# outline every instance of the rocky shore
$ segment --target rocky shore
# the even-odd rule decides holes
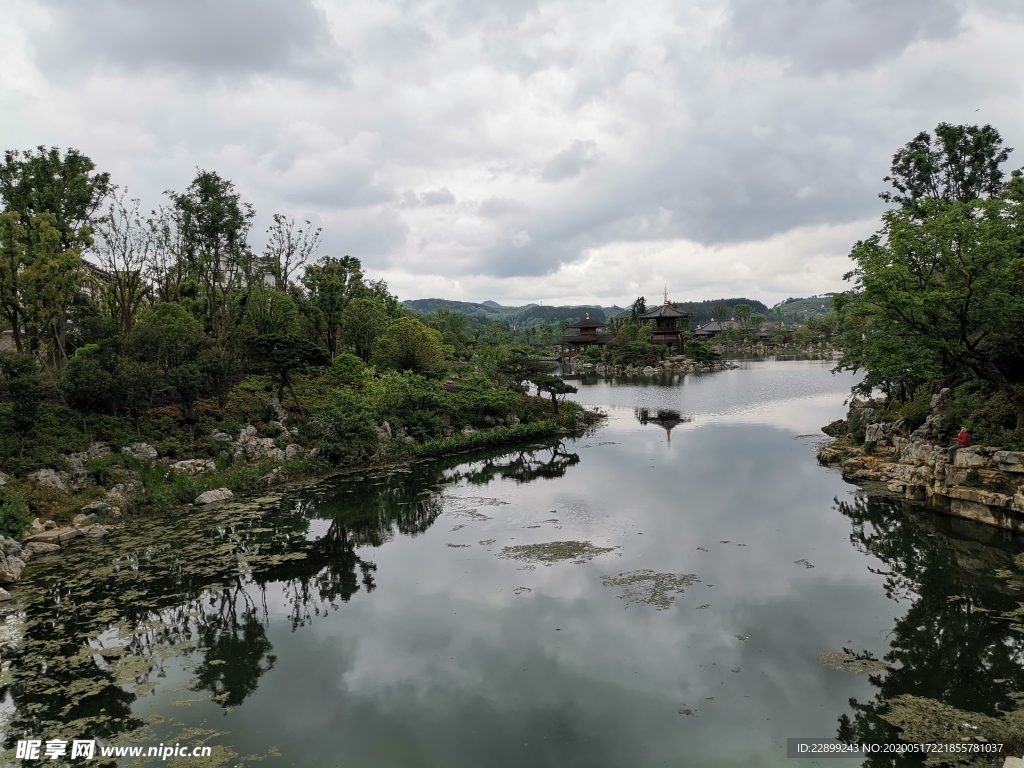
[[[994,446],[974,445],[958,450],[951,465],[948,461],[948,446],[952,444],[953,424],[949,424],[945,414],[950,398],[949,390],[942,390],[931,401],[932,412],[922,425],[911,430],[904,420],[886,421],[881,419],[886,403],[880,400],[853,401],[847,419],[827,425],[823,430],[836,440],[819,448],[818,459],[825,464],[838,464],[845,479],[852,482],[884,482],[890,492],[948,514],[1013,531],[1024,532],[1024,452],[1007,451]],[[851,432],[852,425],[864,425],[864,445],[858,445]]]
[[[662,361],[655,365],[638,366],[632,365],[610,365],[602,363],[588,363],[578,356],[571,359],[570,369],[575,373],[589,372],[610,375],[641,376],[649,376],[664,373],[675,373],[682,374],[715,372],[737,368],[737,364],[723,360],[700,362],[684,357],[677,357]]]

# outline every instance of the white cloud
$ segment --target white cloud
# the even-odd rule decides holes
[[[689,298],[745,294],[765,301],[838,288],[851,244],[872,230],[889,161],[897,147],[940,122],[992,122],[1011,146],[1022,146],[1024,111],[1012,53],[1024,29],[1024,15],[1007,13],[991,0],[892,3],[825,0],[806,14],[797,0],[781,0],[775,17],[750,0],[647,3],[642,10],[611,3],[530,2],[483,5],[452,0],[432,4],[261,1],[241,36],[214,10],[203,30],[189,24],[189,3],[123,8],[126,0],[99,0],[93,17],[66,0],[9,0],[0,34],[0,149],[49,144],[80,149],[152,207],[165,189],[182,189],[200,166],[229,177],[260,212],[256,233],[275,211],[312,220],[324,227],[324,253],[358,255],[372,275],[387,277],[403,299],[440,294],[469,300],[626,302],[668,284],[671,294]],[[70,34],[74,28],[103,42],[83,49]],[[210,29],[228,30],[225,46],[211,46]],[[144,45],[161,28],[169,34]]]

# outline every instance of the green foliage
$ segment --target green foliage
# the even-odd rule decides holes
[[[931,392],[927,390],[922,390],[910,400],[901,406],[896,413],[897,418],[901,418],[905,420],[909,428],[912,430],[922,425],[931,413]]]
[[[131,354],[140,360],[158,364],[165,373],[175,370],[188,361],[194,360],[206,343],[202,324],[179,303],[160,303],[140,316],[129,337],[127,344]]]
[[[315,412],[315,419],[323,425],[324,435],[321,441],[321,449],[324,456],[334,464],[354,463],[371,455],[375,448],[377,436],[373,410],[365,397],[347,390],[339,390],[332,395],[326,406]]]
[[[698,362],[703,362],[714,361],[720,359],[721,355],[713,350],[709,344],[701,339],[692,338],[685,341],[685,352],[689,357]]]
[[[972,468],[967,473],[962,483],[962,485],[969,487],[979,487],[983,486],[984,482],[979,472],[976,468]]]
[[[391,322],[377,341],[373,357],[375,364],[382,370],[410,371],[414,373],[428,374],[440,371],[444,364],[445,350],[440,334],[413,317],[405,317]]]
[[[31,524],[32,518],[25,497],[19,494],[4,491],[0,490],[0,535],[20,540]]]
[[[342,353],[335,357],[330,369],[330,379],[339,387],[362,388],[366,383],[367,367],[361,359],[355,355],[348,353]]]
[[[346,256],[341,258],[324,258],[317,264],[307,266],[302,282],[306,289],[311,313],[311,321],[316,334],[333,357],[339,349],[339,334],[343,325],[344,312],[353,299],[364,296],[366,292],[361,264],[357,258]]]
[[[25,440],[30,437],[35,429],[40,404],[43,397],[43,388],[37,364],[32,356],[0,352],[0,392],[11,404],[11,424],[22,442],[21,450],[23,451]]]
[[[364,363],[368,363],[373,355],[375,343],[388,327],[388,318],[385,306],[381,301],[370,297],[360,297],[349,302],[341,316],[341,331],[340,336],[343,343],[350,347]]]

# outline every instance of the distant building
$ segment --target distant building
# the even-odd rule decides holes
[[[558,343],[562,346],[563,357],[570,357],[585,351],[591,347],[607,345],[613,338],[613,334],[607,332],[607,323],[591,320],[588,312],[584,320],[567,326],[567,335],[561,338]]]
[[[666,293],[663,305],[637,316],[641,321],[654,320],[654,326],[650,343],[662,345],[674,350],[676,354],[683,354],[684,344],[681,330],[679,326],[679,320],[686,320],[686,330],[689,326],[689,319],[693,317],[692,313],[680,310],[670,305]]]
[[[739,329],[741,325],[733,319],[726,321],[717,321],[711,317],[711,321],[702,326],[698,325],[693,334],[699,338],[712,338],[722,333],[723,331],[733,329]]]

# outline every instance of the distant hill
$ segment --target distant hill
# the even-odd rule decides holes
[[[694,315],[690,323],[691,329],[710,322],[712,318],[717,320],[728,319],[734,316],[734,307],[738,304],[746,304],[750,306],[754,314],[761,314],[768,318],[770,310],[763,302],[746,298],[725,298],[708,300],[697,302],[673,302],[675,306]],[[725,305],[727,309],[726,317],[719,317],[719,312],[715,309],[720,305]],[[653,308],[657,304],[649,304],[648,308]]]
[[[805,298],[790,298],[774,306],[771,311],[771,317],[777,319],[804,322],[813,318],[820,318],[830,314],[832,310],[830,301],[831,293],[827,293]]]
[[[471,318],[506,321],[517,326],[554,323],[563,320],[574,322],[581,320],[589,313],[592,320],[603,321],[627,310],[617,306],[608,307],[592,306],[545,306],[531,303],[525,306],[503,306],[491,301],[477,303],[435,298],[403,301],[403,304],[410,313],[418,315],[428,314],[443,309],[460,312]]]

